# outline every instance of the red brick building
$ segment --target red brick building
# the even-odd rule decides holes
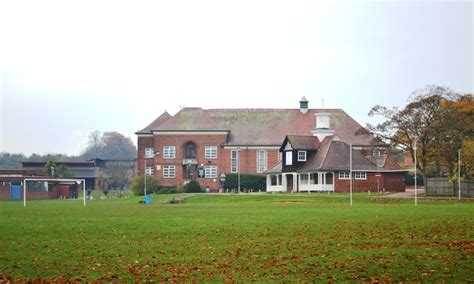
[[[162,185],[169,186],[182,185],[195,178],[203,187],[207,186],[213,191],[217,191],[220,185],[219,177],[222,173],[263,174],[280,162],[282,158],[281,145],[287,135],[313,136],[315,137],[336,136],[343,142],[367,145],[376,143],[374,137],[341,109],[308,109],[308,103],[304,97],[300,103],[300,108],[290,109],[216,109],[184,108],[173,116],[165,112],[146,127],[135,133],[138,137],[138,158],[137,165],[138,173],[154,175]]]

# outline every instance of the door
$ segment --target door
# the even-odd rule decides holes
[[[10,187],[11,199],[13,200],[17,200],[21,199],[21,185],[11,185]]]
[[[292,174],[288,174],[287,176],[286,174],[287,182],[287,192],[292,192],[293,190],[293,176]]]

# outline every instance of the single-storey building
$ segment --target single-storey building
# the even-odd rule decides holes
[[[335,135],[324,136],[321,142],[317,136],[297,136],[289,135],[284,140],[280,150],[282,154],[282,160],[270,170],[266,171],[267,181],[267,192],[348,192],[350,188],[350,178],[352,170],[353,184],[353,191],[370,191],[375,192],[388,190],[393,191],[405,191],[404,177],[405,173],[390,155],[383,154],[378,150],[367,151],[371,156],[364,156],[359,146],[353,147],[342,141]],[[352,156],[350,153],[352,148]]]
[[[82,181],[78,180],[70,180],[57,178],[53,179],[45,175],[42,171],[27,169],[2,169],[0,172],[0,200],[22,200],[24,197],[24,187],[26,184],[26,199],[37,199],[78,198],[80,189],[82,189]]]

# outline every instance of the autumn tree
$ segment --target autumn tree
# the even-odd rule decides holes
[[[467,176],[472,176],[474,162],[472,159],[474,140],[474,102],[473,95],[470,94],[461,95],[455,100],[446,100],[441,103],[441,109],[442,117],[437,126],[438,133],[437,148],[438,161],[442,163],[447,169],[447,173],[453,177],[457,176],[457,170],[458,150],[460,149],[462,154],[463,174]]]
[[[440,133],[438,128],[439,123],[442,119],[441,105],[443,101],[456,97],[456,94],[448,88],[432,85],[414,92],[408,104],[402,109],[396,108],[389,108],[378,105],[374,106],[369,113],[369,116],[381,116],[386,120],[378,125],[368,125],[368,129],[381,139],[397,147],[409,152],[414,162],[415,156],[415,142],[417,149],[417,167],[420,171],[425,181],[428,170],[437,154],[437,140]]]

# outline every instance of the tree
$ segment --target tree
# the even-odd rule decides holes
[[[462,149],[462,161],[464,170],[463,175],[472,176],[471,169],[474,164],[471,158],[472,148],[474,137],[474,98],[470,93],[465,95],[461,95],[454,100],[449,100],[443,101],[441,105],[442,117],[437,127],[439,134],[437,141],[437,148],[438,160],[441,161],[446,168],[446,171],[450,177],[457,177],[458,173],[457,169],[458,159],[458,150]]]
[[[22,154],[12,154],[5,152],[1,152],[0,155],[0,168],[9,169],[21,168],[22,166],[21,161],[25,160],[27,158]]]
[[[56,176],[62,178],[72,178],[74,177],[74,173],[69,169],[62,164],[58,166],[56,171],[55,172]]]
[[[143,196],[144,194],[144,176],[137,176],[133,178],[132,179],[132,190],[135,196]],[[147,194],[154,193],[158,192],[160,188],[159,185],[158,181],[152,176],[148,175],[146,176],[147,188]]]
[[[56,177],[57,175],[57,173],[55,171],[57,167],[54,161],[50,160],[48,160],[44,168],[44,172],[49,176],[52,177]]]
[[[119,189],[121,192],[125,188],[130,185],[130,182],[133,175],[133,171],[130,167],[123,163],[119,162],[116,162],[112,164],[107,164],[105,168],[101,169],[99,173],[100,180],[104,183],[104,189]]]
[[[81,159],[88,160],[97,158],[104,159],[135,159],[137,152],[136,148],[131,139],[117,132],[106,132],[102,134],[98,131],[93,131],[89,136],[89,140],[88,144],[86,148],[81,155]]]
[[[431,85],[414,92],[412,97],[407,105],[404,109],[400,110],[396,107],[391,109],[378,105],[374,106],[369,113],[369,116],[381,115],[386,121],[374,126],[369,124],[367,128],[384,141],[409,152],[414,162],[415,156],[415,142],[417,150],[417,167],[421,172],[424,180],[426,180],[427,173],[433,158],[437,156],[437,139],[439,135],[438,125],[442,119],[441,104],[444,100],[452,98],[456,96],[453,91],[445,87],[435,86]]]

